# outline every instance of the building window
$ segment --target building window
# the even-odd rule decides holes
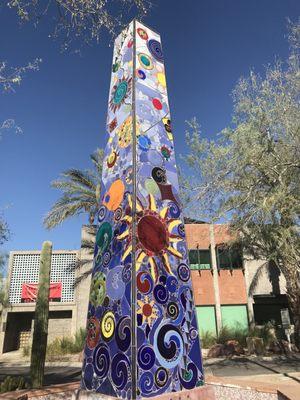
[[[247,330],[248,326],[248,317],[247,306],[242,304],[237,304],[239,305],[221,305],[221,310],[222,326],[227,328],[231,330],[241,330],[239,331]]]
[[[216,318],[215,307],[214,305],[210,305],[206,306],[196,306],[197,319],[198,325],[198,331],[200,332],[200,336],[203,337],[206,333],[210,333],[214,336],[218,335],[217,334]]]
[[[223,245],[218,245],[216,248],[217,262],[218,269],[242,269],[243,265],[241,249],[235,246],[236,247],[229,247],[228,245],[222,244]]]
[[[189,255],[190,269],[195,270],[200,270],[211,269],[211,262],[210,251],[208,250],[193,249],[189,250]]]

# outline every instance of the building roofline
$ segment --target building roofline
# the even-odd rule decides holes
[[[30,255],[28,254],[41,254],[41,250],[13,250],[8,253],[11,255],[22,254],[26,255],[26,254]],[[79,253],[80,251],[80,249],[72,249],[74,250],[66,249],[62,249],[58,250],[52,250],[52,254],[58,254],[63,253],[68,254]]]

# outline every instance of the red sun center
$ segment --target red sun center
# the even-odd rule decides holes
[[[139,220],[137,228],[138,237],[141,243],[145,249],[155,254],[157,254],[168,246],[168,236],[167,231],[163,223],[159,219],[154,216],[146,215]]]
[[[152,313],[152,308],[150,304],[144,304],[142,310],[144,316],[149,317]]]

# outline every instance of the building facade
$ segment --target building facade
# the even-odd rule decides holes
[[[281,323],[280,310],[289,308],[287,304],[285,279],[277,268],[261,260],[247,260],[242,258],[240,254],[229,251],[224,245],[231,239],[226,225],[213,225],[202,223],[186,223],[185,228],[188,246],[194,297],[199,325],[201,327],[200,336],[206,331],[217,334],[223,325],[232,328],[246,328],[252,322],[260,325],[272,320],[279,324]],[[50,301],[49,328],[48,342],[52,341],[57,337],[74,335],[78,329],[85,327],[89,296],[91,264],[85,262],[81,268],[75,268],[78,260],[93,260],[89,250],[83,247],[78,250],[55,250],[52,255]],[[36,287],[38,279],[40,251],[15,251],[10,253],[9,266],[7,281],[10,305],[3,311],[0,326],[0,353],[16,350],[31,343],[34,316]],[[91,239],[91,233],[86,226],[82,228],[82,242]],[[88,276],[84,279],[79,279],[84,275]]]
[[[2,325],[0,335],[0,353],[16,350],[30,343],[33,327],[35,307],[35,300],[37,292],[37,285],[39,277],[40,255],[40,251],[15,251],[10,253],[8,277],[7,281],[9,306],[3,310],[1,321]],[[74,291],[75,275],[75,265],[79,252],[74,250],[68,251],[64,250],[53,251],[51,264],[50,289],[49,332],[49,341],[54,340],[58,336],[68,336],[76,333],[77,310],[76,301],[76,291]]]

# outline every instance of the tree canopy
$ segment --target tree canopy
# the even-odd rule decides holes
[[[142,18],[148,11],[152,2],[145,0],[116,0],[112,1],[102,0],[48,0],[44,2],[33,0],[10,0],[7,4],[10,8],[15,9],[22,22],[33,22],[36,26],[47,18],[51,30],[48,35],[61,41],[63,51],[68,50],[77,42],[90,44],[95,40],[97,43],[101,38],[104,31],[106,31],[112,36],[116,36],[128,22],[128,17]],[[74,49],[78,52],[77,43]]]
[[[190,189],[201,213],[212,221],[219,220],[228,220],[231,229],[248,254],[275,262],[285,276],[287,283],[287,292],[294,315],[295,324],[298,331],[298,344],[300,331],[300,233],[299,226],[300,204],[300,30],[300,20],[296,23],[289,23],[289,35],[290,53],[286,62],[276,61],[267,67],[263,77],[251,70],[249,77],[241,78],[233,91],[234,113],[231,126],[225,129],[213,141],[203,138],[196,120],[190,121],[187,136],[189,151],[186,163],[200,174],[193,177],[193,184]]]

